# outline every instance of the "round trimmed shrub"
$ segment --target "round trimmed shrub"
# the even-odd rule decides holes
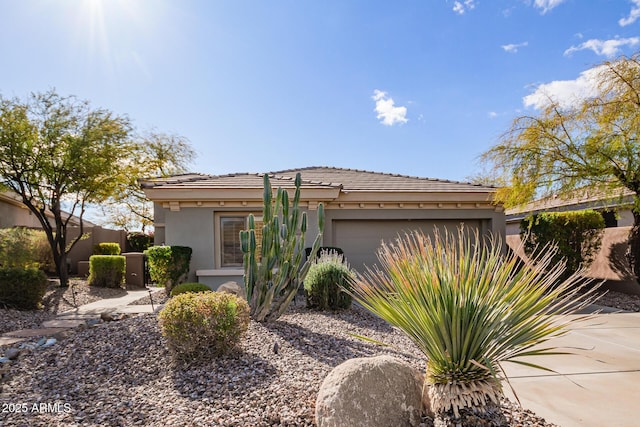
[[[171,291],[170,296],[173,297],[180,294],[189,292],[193,293],[210,292],[213,290],[206,285],[201,283],[188,282],[190,283],[183,283],[175,286]]]
[[[239,342],[246,333],[249,323],[249,307],[246,301],[228,293],[212,292],[196,293],[188,292],[177,295],[169,300],[159,314],[159,323],[162,333],[166,339],[169,350],[175,359],[180,361],[201,360],[207,360],[230,352]]]
[[[323,310],[331,309],[332,310],[345,309],[350,307],[352,300],[351,294],[344,292],[349,290],[353,274],[348,264],[344,262],[343,255],[333,251],[323,252],[319,258],[311,265],[304,282],[304,287],[307,298],[307,307]]]
[[[90,286],[117,288],[121,287],[125,283],[126,269],[126,257],[119,255],[92,255],[89,259],[89,276],[88,281]]]
[[[0,270],[0,307],[5,307],[14,308],[22,310],[33,310],[41,308],[43,298],[46,292],[47,286],[47,278],[44,272],[36,269],[8,268],[1,267]]]
[[[119,243],[115,242],[103,242],[96,244],[93,248],[93,255],[120,255],[121,249]]]

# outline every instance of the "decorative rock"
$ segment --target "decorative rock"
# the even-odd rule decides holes
[[[0,364],[2,364],[6,363],[10,361],[10,359],[6,357],[0,357]]]
[[[246,294],[244,288],[234,281],[228,281],[219,286],[217,289],[218,292],[225,292],[233,294],[246,300]]]
[[[109,321],[113,321],[114,319],[113,315],[111,313],[107,312],[104,312],[100,314],[100,318],[101,320],[106,322]]]
[[[5,355],[4,356],[10,360],[14,360],[19,356],[20,352],[20,350],[16,348],[10,348],[5,351]]]
[[[50,347],[57,343],[57,340],[54,338],[50,338],[46,340],[46,342],[41,346],[44,348]]]
[[[341,427],[345,426],[358,427],[416,426],[421,423],[422,398],[422,385],[416,372],[409,364],[391,356],[384,355],[376,357],[351,359],[343,363],[330,372],[321,385],[316,402],[316,422],[319,427]]]

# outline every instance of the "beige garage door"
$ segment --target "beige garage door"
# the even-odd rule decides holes
[[[461,222],[457,220],[334,220],[332,224],[334,245],[343,249],[346,257],[351,266],[359,271],[364,271],[364,265],[371,266],[377,263],[376,253],[382,241],[389,242],[395,241],[399,234],[404,235],[405,232],[420,229],[426,234],[432,234],[435,227],[441,230],[446,229],[455,233]],[[480,220],[464,220],[465,228],[471,230],[480,226]]]

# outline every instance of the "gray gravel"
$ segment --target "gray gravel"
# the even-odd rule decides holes
[[[0,414],[0,426],[77,426],[94,425],[127,426],[134,425],[157,426],[313,426],[315,397],[322,381],[333,367],[351,358],[376,355],[385,353],[395,355],[421,370],[425,368],[423,357],[412,343],[400,333],[357,307],[349,311],[328,314],[295,309],[270,326],[252,322],[239,351],[232,355],[213,362],[188,366],[176,366],[171,363],[154,315],[146,315],[115,322],[104,323],[88,329],[78,331],[53,347],[21,356],[12,368],[12,374],[0,397],[0,402],[25,404],[26,412]],[[503,408],[510,425],[549,426],[544,421],[508,402],[504,402]],[[34,403],[58,404],[59,412],[41,413],[32,410]],[[351,334],[359,334],[391,344],[392,348],[381,347],[355,338]],[[274,355],[273,346],[277,341],[279,352]],[[424,426],[432,425],[426,418]]]
[[[65,288],[60,288],[58,281],[51,280],[43,299],[43,309],[37,310],[22,311],[9,309],[0,309],[0,334],[11,331],[22,329],[39,328],[42,322],[53,319],[60,313],[76,308],[78,306],[86,304],[105,298],[116,297],[125,295],[126,291],[123,289],[114,289],[94,287],[89,287],[85,279],[73,279],[69,282],[72,286]],[[75,306],[74,303],[74,292],[75,294]]]
[[[632,295],[615,291],[609,291],[601,296],[596,303],[596,304],[627,311],[634,312],[640,312],[640,295]]]
[[[76,331],[50,348],[25,354],[10,364],[9,380],[0,394],[0,404],[19,404],[24,413],[0,413],[0,426],[76,426],[95,425],[126,426],[134,425],[293,426],[312,426],[315,400],[321,382],[333,367],[350,358],[392,353],[423,371],[425,361],[413,344],[399,332],[359,308],[337,313],[310,312],[299,307],[293,309],[278,322],[269,326],[253,322],[238,352],[215,362],[189,366],[176,366],[171,363],[154,315],[140,316]],[[50,285],[45,310],[31,311],[0,310],[0,332],[38,326],[58,313],[72,307],[71,288],[64,290]],[[509,426],[551,426],[534,414],[505,399],[501,404],[504,423]],[[631,311],[640,311],[640,297],[610,291],[596,303]],[[84,304],[123,292],[119,290],[87,287],[86,282],[78,281],[75,287],[77,304]],[[351,334],[362,335],[391,344],[391,348],[380,347],[356,338]],[[278,342],[278,354],[274,354],[273,345]],[[431,420],[425,418],[424,425],[431,426]]]

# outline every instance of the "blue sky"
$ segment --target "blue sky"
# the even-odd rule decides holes
[[[186,136],[199,155],[192,169],[202,173],[256,172],[316,165],[356,168],[461,181],[479,171],[477,156],[494,144],[516,116],[534,113],[542,92],[566,98],[588,86],[589,69],[605,60],[640,51],[640,0],[408,0],[404,1],[350,0],[219,0],[0,0],[0,94],[6,98],[51,89],[89,100],[93,106],[128,115],[140,130],[152,129]]]

